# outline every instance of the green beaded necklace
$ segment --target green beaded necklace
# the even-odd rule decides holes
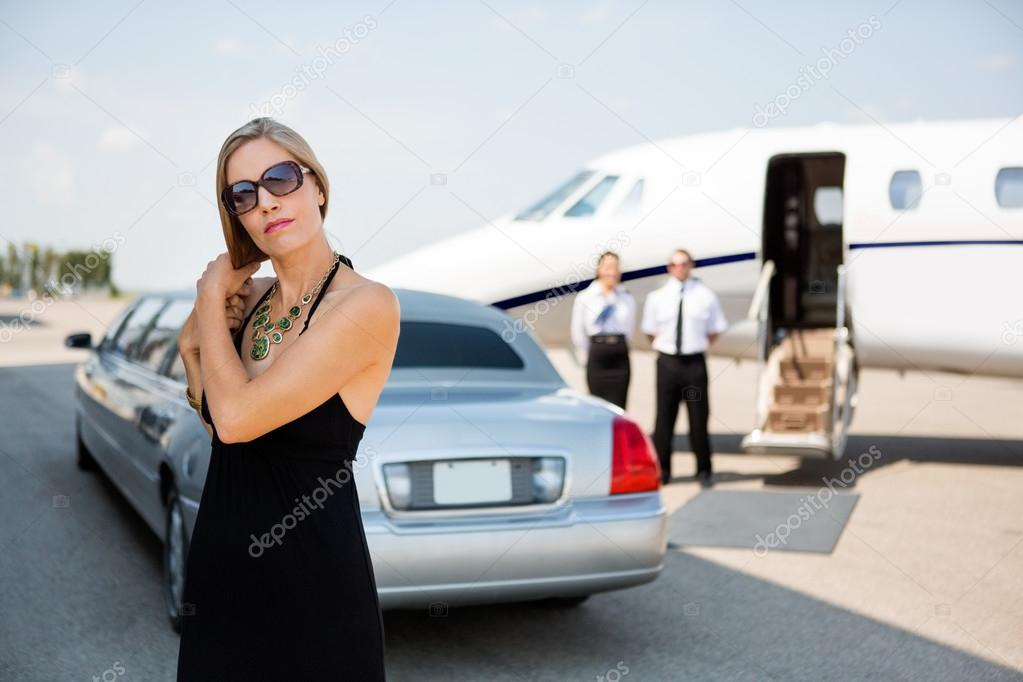
[[[271,319],[271,300],[276,291],[279,279],[275,281],[266,300],[255,312],[255,316],[252,323],[253,332],[252,337],[253,343],[250,353],[250,357],[257,361],[267,357],[271,343],[279,344],[283,341],[284,333],[290,330],[294,325],[294,321],[301,315],[302,309],[299,305],[292,306],[288,311],[288,315],[279,319],[274,323]],[[331,267],[314,288],[300,299],[301,306],[307,305],[319,291],[327,277],[340,260],[340,254],[334,251],[334,260]]]

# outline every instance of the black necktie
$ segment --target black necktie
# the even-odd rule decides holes
[[[684,283],[681,290],[678,312],[678,315],[676,325],[676,335],[675,340],[676,354],[682,354],[682,329],[683,315],[684,287]]]

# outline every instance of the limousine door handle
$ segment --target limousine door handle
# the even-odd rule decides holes
[[[139,419],[139,428],[146,437],[154,442],[159,442],[162,437],[174,422],[174,418],[173,413],[164,408],[147,405],[142,409]]]

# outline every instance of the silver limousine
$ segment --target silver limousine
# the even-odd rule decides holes
[[[364,434],[353,470],[382,608],[428,608],[435,611],[459,605],[543,599],[562,605],[576,605],[592,594],[651,582],[661,573],[666,547],[666,509],[661,498],[657,458],[645,433],[615,405],[569,389],[533,336],[500,310],[448,296],[396,288],[402,311],[400,338],[391,375]],[[184,398],[185,378],[176,345],[177,332],[192,309],[194,291],[142,296],[126,307],[97,344],[86,333],[67,336],[66,345],[90,351],[75,373],[77,456],[81,469],[101,468],[164,543],[165,593],[171,624],[180,627],[184,559],[207,470],[211,438]]]

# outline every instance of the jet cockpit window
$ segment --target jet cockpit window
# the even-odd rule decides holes
[[[602,179],[588,192],[563,214],[567,217],[587,217],[593,215],[607,196],[619,178],[617,175],[608,175]]]
[[[892,208],[899,210],[916,209],[922,194],[922,184],[919,172],[915,170],[902,170],[894,173],[891,179],[889,189],[889,197]]]
[[[633,215],[638,213],[641,205],[644,183],[644,179],[637,180],[617,209],[615,214],[624,215]]]
[[[546,196],[517,215],[514,220],[527,220],[540,221],[545,218],[589,178],[595,173],[591,170],[582,170],[573,177]]]

